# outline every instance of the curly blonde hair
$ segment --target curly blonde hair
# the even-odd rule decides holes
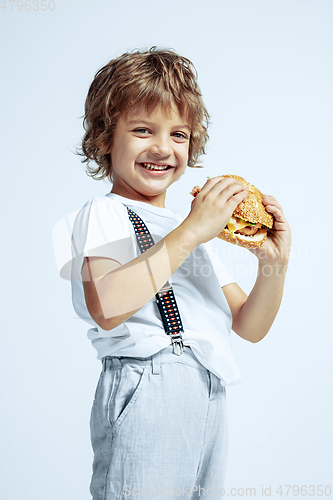
[[[125,53],[107,64],[97,71],[89,89],[85,104],[85,110],[83,124],[85,132],[82,141],[81,149],[76,152],[83,157],[82,163],[87,162],[86,173],[96,180],[108,179],[113,183],[111,156],[108,151],[113,139],[113,133],[119,117],[122,113],[126,113],[134,106],[142,103],[149,114],[159,103],[166,110],[170,110],[173,104],[176,104],[179,114],[186,117],[191,127],[188,162],[188,166],[193,167],[197,166],[200,155],[205,154],[205,145],[209,138],[207,131],[210,117],[204,105],[199,87],[197,83],[197,71],[190,60],[177,54],[171,50],[162,50],[153,46],[147,51],[136,50]],[[95,162],[97,166],[90,166],[91,161]]]

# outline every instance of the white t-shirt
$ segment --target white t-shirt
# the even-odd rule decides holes
[[[95,197],[88,201],[77,213],[72,222],[72,259],[69,266],[62,266],[60,273],[64,278],[64,268],[70,273],[73,306],[78,316],[92,326],[88,331],[88,336],[97,352],[98,360],[107,355],[116,356],[149,357],[171,344],[170,338],[165,332],[160,314],[154,298],[122,324],[109,331],[104,330],[94,322],[87,310],[81,278],[81,270],[85,256],[98,256],[111,258],[123,265],[140,255],[133,227],[128,217],[126,205],[139,215],[146,225],[156,242],[163,238],[182,222],[183,218],[167,208],[156,207],[144,202],[130,200],[113,193],[108,193],[103,197]],[[210,242],[198,246],[171,277],[169,281],[173,288],[184,329],[183,337],[184,345],[189,346],[202,365],[219,377],[222,385],[230,385],[239,382],[241,377],[231,349],[230,336],[232,321],[231,312],[221,288],[226,285],[235,281],[225,269],[221,260],[212,249]]]

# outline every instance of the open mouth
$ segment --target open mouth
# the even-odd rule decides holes
[[[170,169],[173,168],[172,166],[168,165],[157,165],[150,163],[140,163],[141,166],[147,170],[152,171],[156,171],[160,172],[161,171],[165,171]]]

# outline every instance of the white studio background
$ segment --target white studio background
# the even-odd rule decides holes
[[[259,344],[249,344],[232,333],[232,344],[243,378],[241,384],[227,388],[229,428],[229,454],[226,490],[241,488],[233,496],[245,496],[245,488],[256,488],[257,498],[271,490],[271,498],[282,498],[275,490],[284,485],[330,485],[333,497],[332,452],[332,310],[331,235],[333,76],[333,0],[191,0],[160,2],[81,0],[46,0],[47,11],[41,11],[41,2],[24,3],[1,0],[1,169],[2,259],[1,304],[3,308],[1,357],[1,496],[9,500],[88,500],[92,458],[89,430],[90,409],[100,370],[96,355],[85,334],[90,326],[77,319],[71,304],[70,283],[59,277],[53,251],[52,228],[62,217],[82,207],[88,199],[111,191],[108,181],[97,182],[87,176],[79,158],[73,154],[83,133],[81,116],[87,90],[96,71],[111,59],[129,50],[156,46],[171,48],[192,60],[198,70],[200,87],[212,120],[209,144],[203,170],[191,169],[169,190],[167,205],[185,217],[189,209],[191,187],[221,173],[242,175],[265,193],[274,195],[283,207],[293,231],[292,256],[281,309],[269,335]],[[242,288],[249,294],[256,277],[256,259],[251,253],[215,239],[214,244]],[[166,432],[174,433],[174,425],[166,421]]]

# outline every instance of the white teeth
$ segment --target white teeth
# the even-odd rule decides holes
[[[141,165],[145,168],[149,170],[158,170],[158,171],[167,169],[168,167],[168,165],[159,166],[149,163],[141,163]]]

